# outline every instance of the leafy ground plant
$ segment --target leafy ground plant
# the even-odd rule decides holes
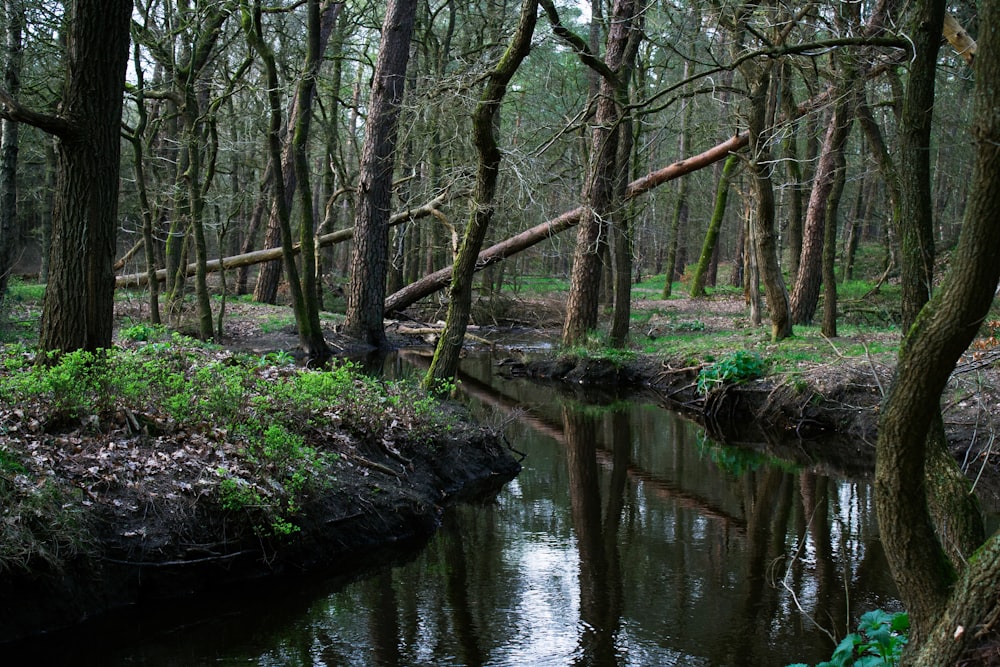
[[[738,383],[762,377],[765,372],[765,361],[758,353],[744,350],[739,350],[729,354],[701,370],[697,379],[697,389],[700,394],[706,395],[716,387],[728,383]]]
[[[908,640],[909,620],[906,612],[891,613],[878,609],[865,613],[860,619],[857,632],[848,634],[836,648],[830,660],[820,663],[815,667],[894,667],[901,664],[901,657]],[[803,662],[788,667],[807,667]]]
[[[114,503],[109,511],[124,514],[155,503],[162,516],[182,516],[194,502],[213,501],[242,528],[249,528],[262,537],[296,534],[305,507],[327,494],[338,482],[346,451],[358,461],[359,443],[377,443],[375,451],[405,462],[407,447],[437,446],[455,424],[454,416],[412,382],[387,382],[363,376],[349,362],[322,369],[297,368],[288,356],[233,353],[154,328],[135,326],[123,331],[119,347],[94,353],[80,351],[61,355],[50,363],[37,363],[35,351],[24,345],[0,346],[0,530],[0,571],[42,560],[57,569],[67,555],[85,551],[87,531],[81,508]]]

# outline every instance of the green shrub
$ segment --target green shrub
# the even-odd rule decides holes
[[[700,394],[707,395],[713,388],[729,383],[739,383],[762,377],[766,369],[765,361],[758,353],[744,350],[740,350],[732,353],[704,368],[700,371],[697,380],[697,389]]]

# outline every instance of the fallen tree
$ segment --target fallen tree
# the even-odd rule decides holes
[[[628,185],[625,197],[630,200],[664,183],[711,165],[747,145],[748,135],[744,133],[735,136],[693,157],[679,161],[637,179]],[[566,230],[578,223],[583,212],[582,206],[561,215],[522,232],[484,250],[478,255],[475,268],[477,272]],[[453,266],[450,265],[432,273],[387,297],[384,312],[389,313],[401,311],[421,299],[447,286],[451,281]]]
[[[210,273],[280,259],[283,252],[282,248],[278,247],[254,251],[206,262],[206,271]],[[448,200],[446,191],[420,207],[395,214],[389,220],[389,226],[395,226],[408,221],[430,216],[440,216],[439,206]],[[351,240],[354,234],[354,227],[319,236],[316,240],[318,247],[324,247]],[[137,287],[148,284],[148,276],[146,272],[116,276],[116,288]],[[186,276],[194,275],[197,266],[193,262],[186,267]],[[166,280],[166,269],[159,269],[156,273],[157,280]],[[294,244],[293,253],[301,252],[299,244]]]
[[[747,145],[748,135],[744,133],[730,138],[696,156],[682,160],[645,175],[629,184],[626,193],[626,199],[634,198],[662,184],[710,165]],[[475,271],[481,270],[576,225],[579,221],[582,209],[576,208],[482,251],[478,256]],[[449,282],[454,268],[450,265],[432,273],[387,297],[385,307],[386,313],[404,309],[418,300],[446,286]],[[210,273],[280,259],[282,255],[282,248],[269,248],[213,260],[206,262],[206,271]],[[439,216],[437,208],[448,198],[445,192],[423,206],[396,214],[389,221],[390,226],[432,215]],[[351,240],[354,233],[353,227],[317,237],[317,245],[323,247]],[[148,284],[147,272],[117,276],[115,288],[138,287]],[[159,269],[155,274],[160,281],[166,280],[166,269]],[[187,276],[194,275],[196,264],[186,266]],[[301,250],[296,243],[292,251],[297,253]]]

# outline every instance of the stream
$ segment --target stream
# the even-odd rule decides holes
[[[460,385],[478,418],[503,426],[511,447],[525,455],[523,472],[488,503],[458,505],[446,511],[441,528],[424,546],[374,559],[363,575],[346,578],[329,574],[246,586],[228,596],[187,600],[153,612],[127,611],[41,642],[33,650],[34,664],[336,666],[519,666],[705,665],[776,666],[829,659],[835,644],[866,609],[899,609],[878,535],[871,480],[834,478],[751,451],[724,447],[706,439],[699,427],[658,405],[652,397],[601,395],[589,390],[567,393],[528,381],[495,378],[492,359],[486,354],[466,358]],[[428,361],[412,350],[387,359],[385,373],[398,374]]]

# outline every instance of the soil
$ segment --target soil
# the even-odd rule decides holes
[[[97,556],[68,558],[62,570],[0,571],[0,643],[72,623],[121,606],[204,592],[246,579],[294,573],[321,566],[354,567],[376,548],[422,538],[434,530],[445,506],[457,499],[491,494],[517,473],[520,467],[496,435],[467,422],[461,430],[433,447],[401,440],[391,448],[342,434],[330,434],[327,445],[340,451],[346,464],[338,471],[336,490],[315,499],[302,512],[301,531],[288,538],[264,538],[199,492],[205,471],[214,469],[224,452],[209,433],[176,433],[147,439],[95,438],[76,428],[36,439],[33,455],[85,492]],[[707,426],[710,434],[729,443],[762,448],[775,455],[839,474],[872,474],[879,402],[892,381],[892,359],[884,356],[847,357],[839,354],[852,340],[830,340],[826,363],[802,362],[793,371],[716,389],[704,396],[697,391],[696,378],[703,365],[682,357],[640,355],[625,364],[513,351],[497,371],[576,385],[626,385],[654,392],[665,403]],[[1000,504],[999,458],[992,445],[1000,411],[1000,378],[995,367],[996,353],[969,354],[955,372],[943,405],[951,450],[976,484],[985,506],[996,511]],[[233,302],[228,305],[224,346],[259,353],[298,348],[293,325],[273,325],[288,309]],[[676,300],[638,302],[636,307],[656,310],[635,337],[669,336],[672,321],[696,316],[706,332],[750,327],[739,299]],[[507,313],[480,317],[483,325],[514,324],[553,339],[562,316],[560,304],[545,299],[507,304]],[[334,322],[325,322],[327,339],[341,355],[365,350],[340,336]],[[423,329],[394,321],[386,328],[394,344],[427,342],[401,332]],[[119,317],[143,321],[142,304],[119,303]],[[411,311],[414,321],[433,321],[435,313]]]

